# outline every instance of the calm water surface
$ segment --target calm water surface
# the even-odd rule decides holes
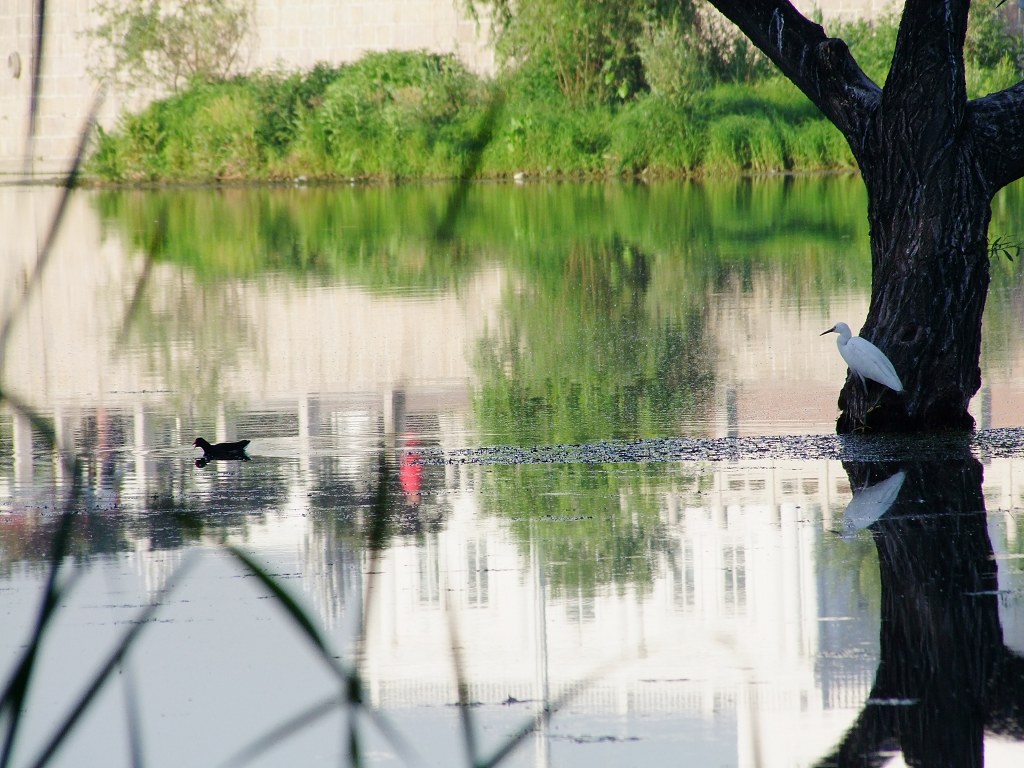
[[[1019,765],[1024,701],[1024,549],[1017,530],[1024,499],[1024,461],[1013,446],[994,457],[967,446],[935,461],[863,462],[758,452],[759,436],[832,434],[845,367],[824,330],[840,319],[858,327],[866,313],[870,278],[864,191],[856,179],[830,178],[725,184],[481,186],[471,188],[449,234],[437,236],[453,191],[442,187],[75,192],[45,268],[36,264],[59,193],[49,189],[0,188],[3,248],[0,307],[13,318],[3,361],[3,389],[20,406],[0,411],[0,665],[5,678],[24,648],[39,608],[60,511],[75,511],[70,558],[60,573],[71,587],[43,644],[16,748],[16,765],[28,765],[122,636],[156,598],[161,605],[54,761],[60,765],[218,765],[244,752],[256,766],[347,764],[353,728],[366,765],[468,766],[467,743],[485,758],[548,707],[555,708],[501,766],[801,766],[882,763]],[[1023,287],[1018,263],[996,254],[985,326],[982,389],[971,406],[980,428],[1013,437],[1024,421]],[[311,616],[343,663],[359,668],[367,700],[391,729],[338,704],[338,680],[276,599],[223,546],[233,544],[265,566]],[[249,461],[196,464],[198,437],[251,440]],[[731,460],[674,460],[648,450],[684,439],[693,451],[737,437]],[[1024,196],[1013,188],[997,199],[991,237],[1019,235]],[[49,428],[68,453],[81,458],[79,474],[56,458],[44,433]]]

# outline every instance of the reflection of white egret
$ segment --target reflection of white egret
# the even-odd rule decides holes
[[[904,388],[891,362],[882,351],[869,341],[858,336],[853,336],[847,323],[839,322],[821,334],[838,333],[837,346],[842,357],[849,367],[859,378],[866,389],[866,379],[871,379],[897,392],[902,392]]]
[[[857,530],[869,527],[889,509],[898,496],[905,478],[905,471],[899,471],[885,480],[855,492],[844,513],[842,538],[853,538]]]

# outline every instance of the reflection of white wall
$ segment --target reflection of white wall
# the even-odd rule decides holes
[[[194,382],[215,376],[219,391],[228,402],[259,402],[274,409],[297,410],[297,401],[309,393],[369,393],[403,388],[408,381],[440,398],[464,402],[468,391],[474,345],[488,325],[493,327],[506,277],[496,269],[479,273],[457,292],[414,297],[375,294],[340,283],[321,287],[290,278],[265,281],[229,281],[198,287],[189,271],[168,264],[154,265],[145,288],[146,300],[168,328],[153,331],[171,336],[140,343],[130,334],[119,342],[144,260],[126,256],[118,238],[102,238],[89,193],[74,194],[43,279],[28,300],[15,325],[7,353],[5,385],[35,403],[134,408],[140,399],[167,404],[193,392]],[[58,191],[0,187],[0,226],[12,235],[0,265],[0,307],[9,311],[22,299],[57,200]]]
[[[878,617],[822,615],[845,599],[841,596],[825,601],[819,590],[842,581],[819,572],[834,566],[821,558],[822,533],[837,525],[851,492],[839,462],[790,462],[768,467],[751,464],[709,467],[711,488],[662,492],[664,521],[677,544],[671,548],[675,558],[660,554],[650,591],[600,589],[596,595],[551,597],[533,554],[515,546],[501,520],[479,519],[479,496],[488,492],[484,467],[457,468],[470,478],[452,498],[450,524],[422,547],[412,542],[392,548],[374,568],[380,573],[368,626],[365,673],[376,703],[391,708],[456,701],[448,618],[458,630],[460,654],[472,697],[493,703],[508,697],[542,699],[546,684],[555,696],[582,680],[593,680],[574,697],[578,710],[644,717],[665,714],[736,718],[739,766],[810,765],[835,746],[866,698],[874,677],[876,659],[864,651],[863,624]],[[855,649],[821,647],[821,621],[846,621],[858,626]],[[862,659],[826,681],[822,654],[853,653]],[[480,566],[487,567],[485,599],[479,600]],[[993,541],[1001,550],[1001,526],[994,525]],[[484,549],[489,554],[483,563],[471,554]]]
[[[1018,594],[1024,573],[1024,544],[1021,540],[1020,526],[1021,511],[1024,507],[1024,463],[1018,460],[1004,459],[989,459],[984,466],[984,485],[985,505],[988,512],[989,535],[994,547],[998,570],[999,589],[1007,596]],[[999,601],[1000,615],[1004,643],[1018,653],[1024,654],[1024,617],[1016,609],[1016,601],[1001,596]]]
[[[634,715],[689,713],[712,719],[733,711],[740,726],[740,765],[788,764],[794,749],[772,750],[768,762],[756,761],[754,740],[792,739],[806,731],[816,735],[801,742],[810,757],[834,743],[867,693],[871,669],[855,681],[858,689],[840,697],[851,708],[838,711],[825,700],[816,666],[819,659],[819,547],[822,530],[850,496],[838,464],[795,462],[768,468],[751,465],[711,468],[713,482],[698,495],[691,489],[662,492],[664,521],[676,542],[658,562],[650,590],[602,588],[595,595],[554,598],[544,587],[532,552],[523,552],[500,519],[480,519],[479,498],[486,490],[486,470],[479,467],[456,468],[470,479],[453,498],[446,528],[421,546],[413,542],[391,548],[374,568],[378,574],[368,626],[365,674],[377,704],[398,707],[456,701],[448,620],[457,626],[463,666],[474,697],[493,702],[507,698],[543,699],[545,681],[554,696],[584,680],[595,680],[573,699],[584,709]]]
[[[837,679],[823,679],[822,648],[822,620],[846,619],[859,624],[876,619],[864,613],[837,617],[821,613],[843,599],[825,600],[822,591],[838,581],[821,555],[823,531],[834,530],[851,492],[838,462],[790,462],[710,465],[692,484],[659,489],[663,520],[671,545],[659,551],[650,590],[602,588],[595,594],[554,597],[543,581],[543,552],[514,540],[503,518],[481,516],[480,497],[491,492],[486,466],[444,466],[444,493],[426,500],[445,521],[439,532],[397,541],[371,566],[366,554],[345,556],[343,544],[324,540],[305,514],[308,473],[297,461],[287,481],[289,502],[268,520],[254,523],[245,530],[246,547],[273,558],[289,554],[300,564],[307,597],[343,638],[363,604],[369,605],[364,675],[375,703],[394,708],[456,701],[449,626],[456,629],[471,698],[494,703],[508,698],[542,700],[548,690],[554,697],[586,679],[595,680],[573,699],[581,710],[635,716],[680,714],[708,721],[735,717],[739,766],[809,764],[836,742],[861,706],[872,682],[874,658],[862,652],[860,666]],[[1013,510],[995,512],[997,505],[1019,497],[1020,462],[998,459],[987,464],[985,491],[993,511],[991,533],[1000,563],[1001,586],[1012,594],[1021,578],[1014,550]],[[158,589],[173,563],[138,547],[138,564],[148,590]],[[123,512],[145,502],[144,481],[136,462],[127,466]],[[369,441],[380,432],[380,420],[339,415],[352,439]],[[1014,602],[1003,606],[1004,635],[1010,647],[1022,647]],[[146,440],[145,411],[137,411],[133,436]],[[350,456],[352,477],[368,476],[368,467]],[[634,500],[626,494],[621,500],[627,513]],[[372,598],[361,598],[372,580]]]
[[[715,434],[795,434],[830,426],[838,414],[837,400],[848,370],[836,347],[835,335],[820,336],[821,332],[843,319],[857,334],[868,311],[868,293],[834,293],[824,308],[819,300],[800,302],[771,283],[771,276],[755,275],[750,289],[723,295],[711,308],[712,332],[717,341],[716,373],[718,389]],[[1017,426],[1024,420],[1024,386],[1018,373],[1024,366],[1024,346],[1002,338],[986,346],[990,351],[982,362],[983,387],[970,403],[970,411],[981,428]]]
[[[117,241],[101,239],[98,221],[86,195],[73,195],[41,280],[29,291],[39,254],[56,211],[61,189],[29,189],[0,187],[0,221],[4,232],[12,235],[0,265],[3,315],[22,305],[13,327],[4,367],[5,384],[30,402],[86,404],[91,407],[111,401],[128,405],[140,390],[161,388],[137,365],[128,364],[112,349],[131,298],[130,290],[141,265],[138,260],[127,257]],[[114,392],[125,393],[120,397],[110,395]]]
[[[247,366],[229,383],[232,389],[248,389],[260,399],[303,392],[363,392],[399,388],[408,380],[429,388],[435,382],[445,389],[468,390],[474,344],[489,322],[493,324],[505,277],[497,270],[479,274],[457,293],[413,298],[381,295],[342,285],[320,287],[284,279],[268,290],[256,285],[245,288],[245,313],[259,321],[266,331],[257,330],[256,371]]]
[[[829,425],[838,414],[836,402],[846,376],[846,366],[836,348],[834,336],[821,337],[820,333],[841,319],[847,321],[856,332],[866,314],[868,297],[861,294],[832,295],[826,308],[818,300],[809,306],[794,299],[763,275],[755,275],[751,289],[741,291],[737,288],[723,301],[712,307],[712,330],[718,342],[719,414],[716,434],[794,434]]]

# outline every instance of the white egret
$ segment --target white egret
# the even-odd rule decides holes
[[[858,376],[866,390],[866,379],[871,379],[899,393],[903,391],[904,387],[892,363],[881,350],[869,341],[858,336],[853,336],[848,325],[843,322],[839,322],[821,334],[838,333],[837,346],[842,357],[850,369]]]

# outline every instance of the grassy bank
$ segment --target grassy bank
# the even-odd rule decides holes
[[[102,180],[113,182],[294,179],[432,179],[460,177],[470,168],[475,177],[644,174],[697,175],[706,172],[775,172],[853,168],[852,154],[839,133],[789,82],[779,77],[750,85],[718,85],[683,102],[650,94],[616,105],[571,105],[557,93],[536,93],[514,81],[490,82],[475,77],[451,58],[428,53],[371,54],[353,65],[287,76],[257,75],[197,87],[153,104],[141,113],[124,117],[115,131],[101,133],[86,171]]]
[[[468,72],[454,57],[418,52],[373,53],[352,64],[292,74],[255,74],[220,83],[199,85],[123,118],[115,131],[101,132],[85,171],[95,179],[112,182],[308,179],[437,179],[462,177],[499,178],[522,173],[532,177],[635,175],[685,175],[827,171],[856,167],[844,138],[790,82],[780,75],[762,76],[744,83],[721,83],[680,95],[641,92],[625,101],[593,104],[573,103],[535,71],[514,72],[491,82]],[[969,88],[978,95],[1007,86],[1019,76],[1009,64],[967,71]],[[885,72],[876,65],[867,69],[879,82]],[[877,47],[877,34],[865,38]]]

